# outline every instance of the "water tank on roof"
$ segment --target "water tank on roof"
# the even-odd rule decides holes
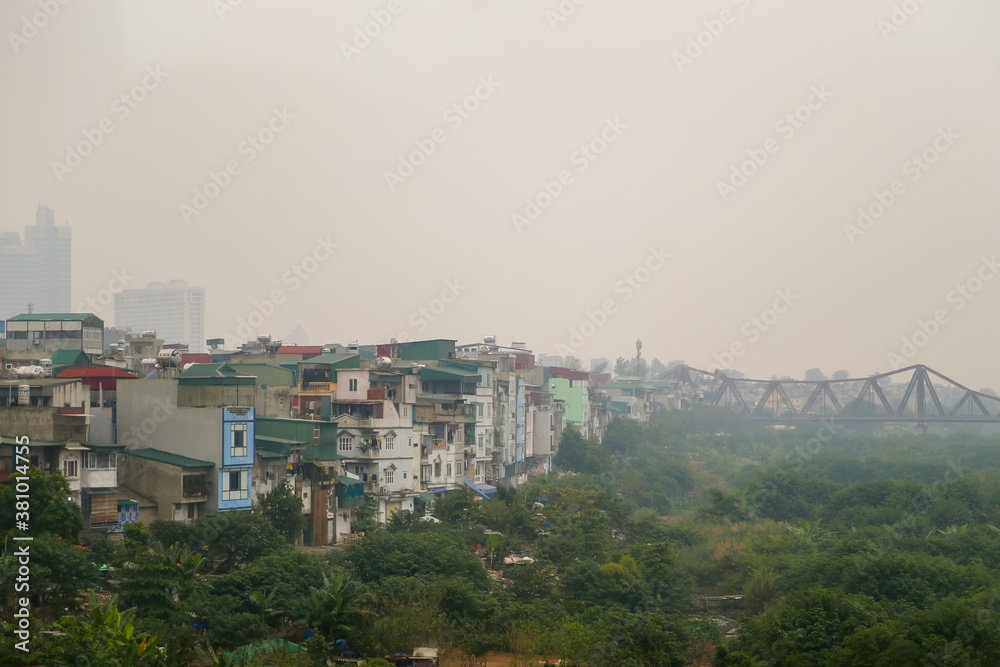
[[[144,366],[155,366],[158,362],[158,360],[154,358],[143,358],[140,363]]]
[[[380,368],[387,368],[391,367],[392,363],[391,358],[382,356],[376,358],[376,366]]]
[[[141,337],[146,338],[155,338],[156,334],[155,330],[143,330],[141,333]]]
[[[18,405],[30,405],[30,385],[22,384],[18,386],[18,397],[17,399]]]
[[[484,343],[487,345],[495,345],[496,343],[496,337],[494,336],[485,336],[484,339]]]
[[[53,373],[53,364],[51,359],[41,359],[39,364],[42,368],[44,377],[51,377]]]
[[[44,369],[40,366],[21,366],[13,370],[14,374],[19,377],[41,378],[44,374]]]
[[[176,349],[167,349],[159,351],[156,361],[161,368],[175,368],[180,366],[182,357],[181,351]]]

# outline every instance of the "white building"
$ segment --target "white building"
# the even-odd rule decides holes
[[[205,352],[204,322],[205,296],[204,288],[190,286],[183,280],[173,280],[168,283],[152,282],[146,288],[124,290],[115,296],[115,326],[119,328],[129,328],[134,332],[154,330],[158,338],[163,339],[165,344],[186,343],[190,352]]]

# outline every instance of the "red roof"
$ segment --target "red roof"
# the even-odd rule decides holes
[[[277,349],[276,354],[295,354],[302,355],[303,360],[322,354],[322,346],[309,346],[283,345]]]
[[[216,363],[215,357],[208,353],[182,353],[181,364],[182,367],[189,363]]]
[[[550,377],[573,380],[589,380],[589,373],[585,371],[581,371],[560,367],[553,366],[549,368]]]
[[[135,375],[117,367],[105,366],[94,366],[90,367],[69,367],[60,372],[57,377],[62,378],[80,378],[82,383],[93,389],[102,388],[106,390],[114,390],[118,379],[136,379]]]

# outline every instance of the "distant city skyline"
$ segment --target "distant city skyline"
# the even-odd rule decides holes
[[[35,224],[25,226],[23,241],[20,233],[16,231],[0,233],[0,319],[5,319],[28,312],[29,308],[36,313],[68,313],[71,307],[72,259],[72,229],[67,225],[56,225],[54,210],[44,203],[37,206]]]
[[[163,340],[165,344],[187,343],[190,352],[204,352],[206,348],[205,341],[205,288],[190,286],[186,281],[174,279],[168,282],[151,282],[144,288],[127,289],[115,294],[114,327],[121,329],[130,329],[134,335],[144,330],[155,330],[157,337]]]

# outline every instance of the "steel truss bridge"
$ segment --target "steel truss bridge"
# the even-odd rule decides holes
[[[915,365],[863,378],[815,381],[801,380],[765,380],[730,377],[721,371],[706,371],[681,364],[656,379],[677,381],[682,404],[686,407],[697,405],[725,406],[745,418],[778,423],[827,419],[864,422],[959,423],[1000,423],[1000,398],[973,390],[924,365]]]

